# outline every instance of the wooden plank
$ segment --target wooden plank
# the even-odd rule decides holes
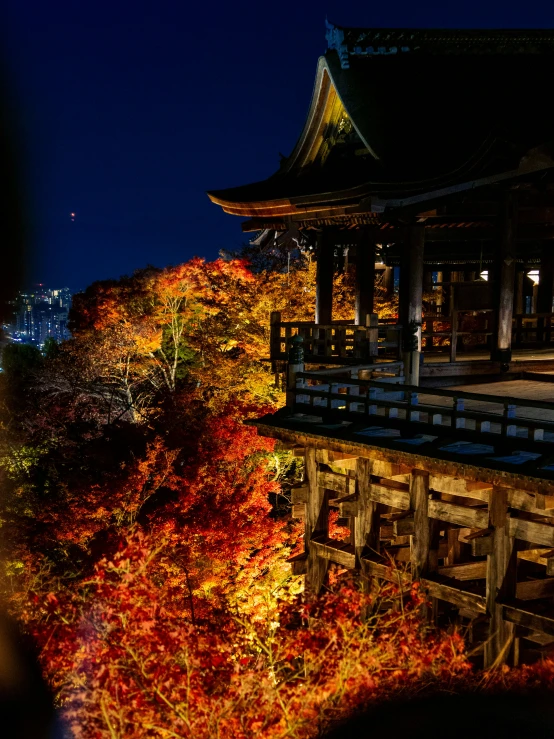
[[[482,579],[486,578],[487,561],[481,561],[479,562],[462,563],[440,567],[438,569],[438,574],[460,580],[465,580]]]
[[[502,606],[502,615],[503,619],[512,623],[529,629],[535,631],[554,636],[554,617],[534,612],[533,610],[516,606],[506,604]]]
[[[517,555],[514,536],[510,529],[508,511],[508,492],[506,488],[494,488],[489,506],[490,524],[493,529],[491,553],[487,557],[486,601],[489,617],[489,637],[485,643],[484,654],[484,665],[486,669],[500,662],[507,662],[510,656],[509,652],[515,636],[513,625],[503,619],[501,599],[510,599],[515,596],[517,579]]]
[[[518,582],[516,588],[516,598],[522,600],[535,600],[543,598],[549,598],[554,596],[554,578],[541,579]]]
[[[417,580],[429,570],[429,556],[431,541],[428,513],[429,495],[429,474],[421,470],[413,469],[411,476],[408,505],[414,512],[414,531],[412,549],[412,576]]]
[[[310,542],[310,548],[313,548],[320,559],[333,562],[351,569],[355,568],[356,562],[354,547],[350,544],[346,544],[328,539],[321,541],[317,539]]]
[[[430,500],[428,508],[429,512],[429,517],[442,521],[466,527],[475,528],[486,528],[488,525],[488,511],[474,508],[460,506],[436,500]]]
[[[509,517],[508,529],[510,536],[530,542],[543,545],[549,547],[554,547],[554,526],[524,520],[519,518]]]
[[[349,495],[355,493],[356,485],[355,478],[337,473],[331,472],[318,472],[317,479],[317,483],[320,487],[340,493],[342,495]]]
[[[457,478],[440,475],[430,475],[429,488],[437,492],[449,494],[476,499],[488,503],[492,486],[485,483],[477,483],[466,480],[462,478]]]
[[[410,495],[408,491],[401,490],[397,490],[391,487],[375,483],[370,483],[368,494],[370,500],[395,508],[402,510],[409,510],[410,506]]]

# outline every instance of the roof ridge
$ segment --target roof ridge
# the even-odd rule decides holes
[[[370,57],[378,55],[401,55],[406,53],[455,54],[527,54],[554,53],[554,28],[543,29],[531,28],[526,29],[446,28],[370,28],[344,27],[335,25],[326,20],[326,39],[328,43],[328,49],[337,51],[343,70],[350,67],[350,57]]]

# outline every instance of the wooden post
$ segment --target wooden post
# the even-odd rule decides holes
[[[399,300],[399,318],[402,326],[405,346],[403,354],[407,384],[419,385],[419,366],[421,351],[422,290],[423,286],[423,265],[424,237],[425,231],[423,226],[413,226],[408,229],[404,244],[401,273]],[[414,340],[409,329],[416,324],[418,325]]]
[[[307,554],[307,569],[305,583],[305,589],[317,594],[323,586],[328,565],[328,561],[318,556],[313,547],[310,546],[312,539],[328,533],[328,517],[329,513],[328,500],[328,494],[325,488],[318,486],[317,481],[318,464],[316,460],[316,449],[308,446],[305,451],[305,476],[308,488],[308,495],[306,505],[305,532],[305,546]]]
[[[548,242],[543,244],[541,258],[537,296],[537,313],[551,313],[553,308],[554,286],[554,247]]]
[[[332,237],[332,232],[326,231],[318,233],[317,242],[316,298],[315,324],[331,324],[332,319],[333,282],[334,268],[334,245]]]
[[[514,537],[508,534],[508,492],[506,488],[495,487],[492,492],[489,506],[490,524],[493,530],[492,537],[492,552],[487,555],[487,568],[486,591],[487,611],[490,618],[489,627],[489,637],[485,645],[484,666],[489,669],[493,664],[506,662],[510,656],[511,648],[514,638],[514,625],[502,619],[502,606],[498,600],[515,598],[517,575],[517,554]]]
[[[354,520],[354,543],[357,565],[362,564],[362,556],[366,553],[379,553],[379,537],[380,533],[379,522],[379,504],[370,499],[371,474],[373,465],[370,459],[359,457],[356,463],[356,475],[358,495],[358,513]]]
[[[362,236],[357,243],[356,262],[355,314],[355,325],[366,326],[367,316],[373,313],[374,296],[375,286],[375,245],[368,238],[366,233],[362,231]]]
[[[428,514],[429,488],[429,472],[417,469],[413,469],[410,478],[410,507],[414,512],[414,533],[412,537],[411,558],[413,580],[419,579],[427,573],[429,566],[429,559],[431,544],[431,532]]]
[[[552,313],[554,290],[554,249],[547,243],[543,243],[541,258],[541,262],[539,276],[539,283],[537,287],[537,313]],[[549,343],[550,339],[550,331],[546,331],[548,320],[540,316],[537,320],[537,341],[542,344]]]
[[[516,221],[517,211],[515,195],[512,191],[506,191],[501,210],[499,226],[499,246],[497,252],[497,261],[495,273],[496,281],[495,290],[497,298],[497,314],[495,342],[493,346],[492,359],[504,363],[509,363],[511,359],[512,331],[512,324],[514,301],[514,289],[516,265]]]

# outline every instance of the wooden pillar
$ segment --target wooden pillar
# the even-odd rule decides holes
[[[425,575],[429,568],[429,559],[431,547],[431,529],[428,514],[429,488],[429,472],[417,469],[413,469],[410,478],[410,507],[414,512],[414,533],[412,537],[411,555],[412,577],[415,581]]]
[[[318,234],[317,241],[316,297],[315,324],[330,324],[332,319],[333,284],[334,268],[334,243],[332,232],[328,231],[323,231]]]
[[[515,195],[512,191],[506,191],[500,212],[499,233],[499,240],[495,273],[495,290],[497,298],[497,319],[495,335],[495,341],[491,358],[502,363],[508,363],[511,359],[512,331],[512,324],[514,301],[514,289],[516,265],[516,221],[517,211]]]
[[[508,530],[508,506],[507,489],[495,487],[492,492],[489,506],[490,524],[492,528],[492,551],[487,557],[486,601],[489,618],[489,638],[485,644],[484,667],[489,668],[494,664],[508,661],[514,639],[514,625],[502,619],[502,605],[497,601],[514,598],[516,593],[517,567],[517,554],[514,537],[510,536]]]
[[[403,251],[400,278],[399,307],[399,316],[403,331],[404,353],[404,370],[407,383],[415,385],[419,384],[419,366],[421,350],[421,330],[422,308],[423,274],[424,226],[412,226],[407,231]],[[415,334],[411,330],[414,324],[418,324]]]
[[[541,313],[552,314],[552,309],[554,286],[554,248],[547,242],[542,246],[541,262],[539,274],[539,283],[537,287],[537,304],[536,313]],[[544,316],[537,319],[537,341],[544,345],[550,344],[551,338],[551,317]]]
[[[537,313],[551,313],[554,294],[554,246],[547,242],[543,244],[541,258],[537,296]]]
[[[356,557],[356,565],[361,569],[364,580],[363,589],[368,593],[371,586],[365,571],[363,558],[364,554],[374,555],[379,552],[380,534],[380,505],[370,499],[371,474],[373,465],[371,460],[359,457],[356,464],[356,470],[358,497],[358,515],[354,518],[353,533],[353,541]]]
[[[318,556],[310,545],[312,538],[328,534],[328,518],[329,514],[328,495],[326,489],[317,485],[317,478],[318,464],[316,460],[316,450],[312,447],[307,447],[305,453],[305,477],[308,488],[308,494],[306,506],[305,529],[305,546],[307,554],[307,568],[305,582],[305,589],[317,594],[321,589],[323,585],[328,566],[328,561]]]
[[[367,317],[373,313],[375,285],[375,247],[374,243],[370,241],[366,233],[362,233],[357,245],[356,262],[355,316],[355,325],[367,326]]]

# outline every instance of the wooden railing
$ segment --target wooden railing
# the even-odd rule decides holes
[[[424,353],[448,353],[451,362],[456,362],[458,350],[469,351],[490,349],[490,338],[493,334],[493,329],[495,314],[494,310],[485,310],[473,311],[465,310],[455,312],[449,315],[425,313],[422,322],[422,349]],[[467,319],[482,323],[482,327],[469,328]],[[470,340],[464,342],[464,338]]]
[[[514,317],[513,340],[513,345],[518,347],[535,346],[548,346],[554,344],[554,314],[550,313],[536,313],[534,314],[519,314]]]
[[[403,385],[402,375],[383,381],[356,378],[338,379],[336,375],[310,372],[297,372],[293,412],[320,416],[332,420],[362,421],[367,418],[368,423],[406,430],[411,434],[421,433],[439,436],[447,431],[449,436],[487,443],[486,439],[502,437],[517,440],[518,449],[526,449],[540,441],[554,443],[554,404],[545,402],[453,390]],[[475,404],[486,405],[486,410],[479,409]],[[550,412],[552,420],[543,417]]]
[[[402,336],[401,327],[397,324],[392,324],[388,322],[378,323],[375,317],[368,326],[355,325],[353,321],[336,321],[330,324],[318,324],[300,321],[287,322],[281,321],[281,313],[275,312],[271,314],[270,341],[270,359],[275,360],[286,360],[291,338],[296,335],[302,336],[305,361],[309,363],[317,362],[350,364],[379,357],[381,358],[400,359]]]

